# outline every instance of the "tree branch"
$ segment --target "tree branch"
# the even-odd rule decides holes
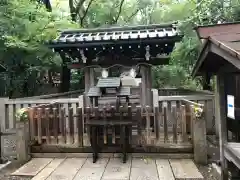
[[[127,24],[135,15],[136,17],[137,13],[141,10],[139,9],[135,9],[137,10],[133,12],[125,21]]]
[[[86,16],[91,5],[94,0],[90,0],[90,2],[89,2],[87,7],[85,11],[84,12],[82,17],[80,17],[80,24],[82,28],[83,26],[83,22]]]
[[[122,7],[123,7],[124,0],[121,0],[119,10],[117,15],[115,19],[114,17],[114,22],[112,23],[117,23],[118,20],[122,11]]]
[[[86,0],[80,0],[77,5],[75,10],[76,14],[78,13],[83,6],[83,5]]]

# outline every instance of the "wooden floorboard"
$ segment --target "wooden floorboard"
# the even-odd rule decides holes
[[[81,168],[82,167],[86,160],[85,158],[66,158],[63,163],[59,166],[55,170],[47,179],[48,180],[72,180],[75,176],[77,173]]]
[[[203,177],[192,160],[190,159],[176,159],[144,158],[139,158],[129,157],[127,163],[123,163],[121,158],[112,157],[110,158],[103,157],[98,159],[97,163],[92,163],[92,158],[57,158],[53,159],[49,158],[37,158],[33,159],[29,162],[17,170],[13,175],[26,176],[36,176],[31,180],[141,180],[139,179],[146,180],[148,179],[153,180],[203,180]]]
[[[33,178],[31,179],[34,180],[44,180],[48,178],[51,174],[64,160],[65,159],[62,159],[58,158],[60,159],[55,159],[53,160],[41,171]]]
[[[172,169],[168,160],[164,159],[157,159],[156,162],[158,172],[159,180],[175,180],[174,175]]]
[[[34,158],[20,168],[13,173],[12,174],[12,175],[17,176],[35,176],[46,166],[54,159],[51,158]]]
[[[199,180],[203,180],[203,177],[196,166],[192,160],[188,159],[176,160],[171,160],[173,159],[169,160],[171,166],[176,180],[183,180],[190,179]]]

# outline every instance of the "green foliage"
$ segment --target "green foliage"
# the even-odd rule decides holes
[[[53,5],[53,12],[48,12],[45,7],[39,4],[37,0],[6,0],[0,2],[0,62],[7,67],[7,73],[3,76],[1,82],[5,82],[7,86],[8,95],[13,96],[33,96],[43,83],[43,76],[46,71],[58,72],[62,61],[59,56],[49,50],[44,44],[47,40],[52,39],[58,35],[58,30],[62,29],[73,28],[80,26],[85,28],[92,27],[132,24],[140,24],[161,23],[177,21],[179,22],[181,33],[185,35],[182,41],[177,44],[171,56],[171,60],[169,66],[161,66],[153,68],[154,82],[154,87],[174,87],[199,88],[199,81],[191,80],[191,72],[194,64],[197,60],[201,44],[193,28],[198,25],[203,25],[221,22],[240,21],[240,0],[180,0],[109,0],[52,0]],[[75,71],[72,75],[72,83],[78,85],[73,88],[79,88],[77,81],[82,81],[83,73]],[[77,15],[75,24],[69,19],[74,19],[72,15]],[[72,1],[72,7],[68,6]],[[64,17],[62,12],[64,10]]]
[[[36,2],[37,1],[23,0],[12,0],[1,3],[0,10],[0,21],[1,25],[0,30],[0,55],[1,53],[0,60],[7,68],[7,83],[10,96],[14,94],[32,95],[41,83],[41,78],[40,74],[49,69],[57,68],[61,63],[60,58],[50,51],[45,44],[48,40],[56,37],[59,29],[65,29],[77,26],[66,18],[64,19],[59,17],[59,12],[48,12],[43,5]]]

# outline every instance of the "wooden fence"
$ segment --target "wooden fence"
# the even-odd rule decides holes
[[[98,118],[103,120],[110,119],[121,119],[126,116],[137,124],[132,130],[133,139],[132,140],[132,145],[137,146],[146,146],[144,145],[160,146],[164,144],[187,144],[191,143],[191,134],[192,130],[191,127],[192,113],[190,105],[181,105],[177,102],[173,102],[174,106],[162,106],[161,110],[160,108],[140,107],[135,108],[130,106],[128,108],[120,107],[119,111],[114,106],[101,108],[97,107],[93,108],[88,107],[84,109],[81,107],[77,107],[76,112],[72,107],[68,108],[57,108],[56,105],[57,104],[30,108],[29,112],[30,116],[30,128],[31,140],[35,140],[39,144],[58,145],[63,146],[68,145],[72,145],[72,147],[79,147],[90,146],[88,139],[87,130],[85,124],[86,120],[92,118],[96,118],[96,109],[98,112]],[[104,143],[109,139],[113,144],[119,140],[120,136],[114,127],[111,129],[104,129]]]

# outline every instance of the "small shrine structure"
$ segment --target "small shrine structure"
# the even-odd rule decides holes
[[[53,49],[55,52],[59,53],[63,60],[63,64],[67,64],[68,67],[72,69],[80,68],[84,68],[85,84],[85,93],[92,97],[100,94],[99,87],[102,91],[103,84],[110,83],[111,80],[100,80],[97,85],[95,81],[94,69],[98,68],[102,69],[104,76],[111,76],[111,68],[118,67],[122,68],[127,67],[132,68],[132,76],[141,75],[141,105],[145,106],[147,105],[151,105],[151,92],[152,86],[151,67],[154,65],[161,65],[168,64],[169,60],[169,56],[173,49],[176,42],[181,40],[182,36],[178,34],[176,23],[172,24],[152,25],[144,26],[120,27],[106,28],[88,29],[70,30],[62,31],[59,37],[49,43],[49,47]],[[117,80],[115,86],[117,83],[120,88],[119,80]],[[129,90],[125,88],[124,92]],[[89,104],[91,102],[87,101],[85,102]],[[95,89],[95,94],[92,93]],[[90,88],[95,87],[94,90]]]

